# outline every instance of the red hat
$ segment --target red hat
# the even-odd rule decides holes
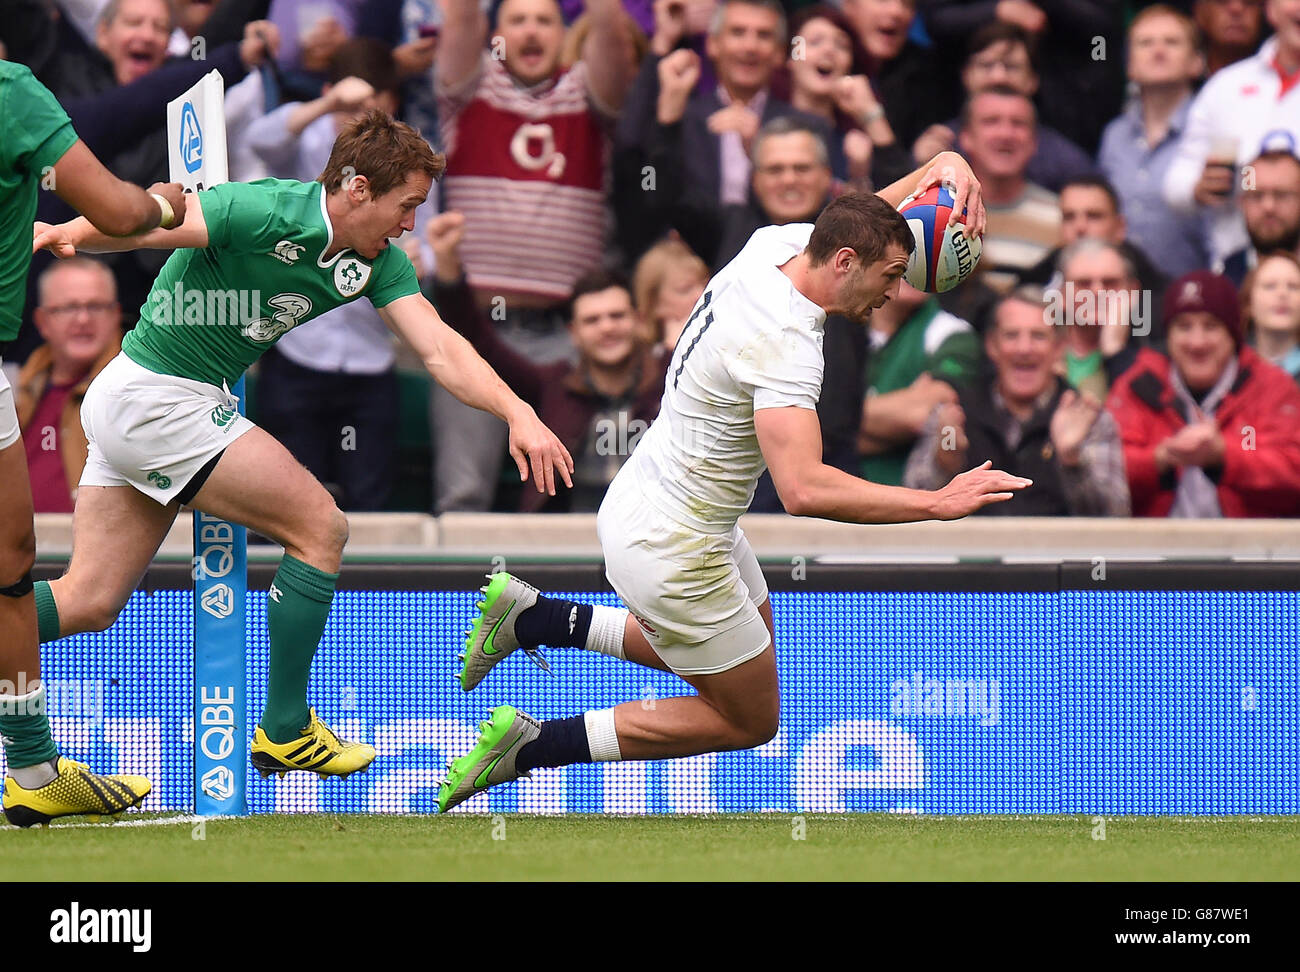
[[[1166,290],[1163,303],[1163,321],[1166,333],[1172,320],[1178,315],[1185,312],[1205,311],[1212,315],[1227,328],[1238,351],[1243,343],[1239,298],[1236,288],[1227,277],[1204,270],[1197,270],[1188,273],[1171,283]]]

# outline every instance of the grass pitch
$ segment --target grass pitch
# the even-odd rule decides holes
[[[707,817],[495,816],[278,815],[204,821],[191,817],[131,814],[120,823],[60,823],[41,829],[0,828],[0,851],[8,873],[39,881],[437,881],[452,880],[801,881],[845,880],[968,881],[1290,881],[1300,879],[1300,817],[1107,818],[1102,841],[1091,817],[915,817],[881,814],[794,817],[774,814]]]

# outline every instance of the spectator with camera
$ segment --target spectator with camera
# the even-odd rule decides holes
[[[1209,244],[1212,266],[1249,245],[1246,225],[1236,204],[1238,192],[1249,185],[1240,168],[1265,150],[1285,143],[1294,154],[1300,146],[1300,20],[1299,0],[1267,0],[1264,13],[1276,32],[1254,55],[1222,69],[1208,80],[1193,101],[1178,152],[1166,175],[1163,188],[1165,203],[1180,213],[1204,212],[1210,220]]]

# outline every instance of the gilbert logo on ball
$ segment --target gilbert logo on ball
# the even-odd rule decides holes
[[[912,287],[925,292],[940,293],[950,290],[968,277],[978,262],[982,249],[980,237],[965,238],[962,231],[965,221],[965,211],[951,228],[948,223],[954,208],[954,188],[949,182],[929,189],[918,197],[908,197],[899,208],[914,236],[917,245],[911,256],[904,278]]]

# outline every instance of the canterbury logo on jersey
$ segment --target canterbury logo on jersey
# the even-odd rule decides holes
[[[282,240],[276,244],[274,250],[269,254],[286,264],[292,264],[296,262],[305,248],[303,245],[295,244],[288,240]]]

